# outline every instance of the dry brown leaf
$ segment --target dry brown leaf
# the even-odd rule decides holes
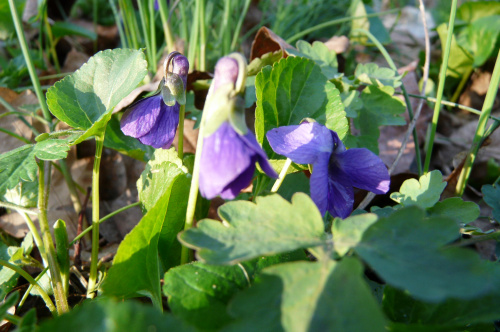
[[[286,53],[286,49],[294,48],[283,39],[272,31],[266,27],[261,27],[258,31],[252,44],[250,59],[251,62],[254,58],[258,58],[267,53],[274,52],[281,50],[283,53],[283,57],[285,58],[289,55]]]

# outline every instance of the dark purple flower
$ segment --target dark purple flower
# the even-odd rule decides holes
[[[131,105],[121,118],[121,129],[124,134],[138,139],[142,143],[157,148],[162,148],[166,149],[170,147],[174,138],[179,121],[179,112],[180,106],[178,102],[171,106],[167,106],[164,102],[160,90],[165,88],[163,81],[160,84],[160,89],[155,95],[143,99]],[[189,68],[189,64],[186,57],[180,54],[176,54],[172,56],[173,66],[173,73],[178,75],[182,80],[185,88],[187,81],[187,76]]]
[[[216,129],[204,137],[200,161],[201,165],[199,183],[200,194],[207,199],[211,199],[219,195],[225,199],[233,199],[246,187],[251,183],[255,169],[255,162],[259,163],[263,171],[270,177],[278,177],[268,162],[266,154],[258,143],[253,133],[245,127],[245,133],[241,133],[241,125],[237,128],[232,126],[239,121],[232,118],[240,116],[241,110],[237,110],[238,103],[232,103],[233,98],[240,98],[236,92],[235,84],[238,80],[239,66],[238,61],[231,57],[225,57],[220,59],[216,65],[214,79],[207,99],[216,96],[215,105],[213,99],[209,102],[213,105],[204,111],[219,115],[213,117],[206,113],[209,122],[212,117],[214,122],[210,123],[204,122],[203,126],[207,129],[217,123]],[[229,91],[224,102],[223,96],[215,92],[223,86],[231,88],[218,91]],[[229,112],[219,114],[219,110],[231,104]],[[224,119],[219,118],[224,115]]]
[[[323,215],[328,210],[332,216],[346,218],[353,211],[354,195],[353,187],[367,190],[377,194],[384,194],[389,190],[390,178],[386,167],[379,157],[367,149],[363,148],[355,148],[347,150],[335,132],[316,122],[309,123],[305,122],[299,125],[281,127],[270,130],[266,135],[271,146],[276,153],[283,155],[300,164],[313,164],[313,170],[310,180],[310,189],[311,197]]]

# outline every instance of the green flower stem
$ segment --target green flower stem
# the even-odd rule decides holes
[[[240,16],[235,29],[230,49],[235,52],[238,41],[242,26],[250,5],[251,4],[251,0],[245,0],[243,10]]]
[[[453,34],[456,12],[457,4],[457,0],[452,0],[449,23],[448,26],[448,33],[441,66],[439,76],[439,80],[437,93],[436,100],[429,139],[427,143],[427,148],[425,160],[424,165],[424,173],[427,173],[429,170],[430,162],[438,120],[441,107],[441,102],[443,94],[450,51]]]
[[[139,15],[145,43],[146,47],[146,53],[149,67],[149,71],[155,73],[156,64],[155,65],[154,60],[153,53],[156,53],[152,48],[150,37],[148,31],[148,20],[146,11],[143,2],[146,0],[138,0],[137,3],[139,11]]]
[[[206,5],[205,0],[197,0],[195,1],[199,2],[198,8],[199,12],[198,15],[199,19],[200,41],[200,45],[199,64],[200,62],[199,70],[202,71],[206,71],[206,35],[205,12],[205,7]]]
[[[54,62],[54,65],[57,73],[60,73],[61,71],[59,62],[55,46],[56,46],[56,44],[53,37],[52,28],[49,22],[47,11],[47,4],[45,4],[44,7],[43,12],[44,12],[42,21],[43,20],[46,32],[49,45],[49,51]]]
[[[124,211],[136,206],[140,206],[141,202],[137,202],[128,205],[117,210],[116,210],[102,218],[96,224],[100,224],[118,214]],[[74,244],[83,237],[89,232],[93,229],[93,226],[90,226],[83,231],[70,242],[69,246],[75,245]]]
[[[34,286],[40,294],[45,303],[47,307],[55,317],[56,313],[56,309],[51,299],[42,287],[38,285],[38,283],[25,271],[18,266],[10,263],[9,262],[4,260],[0,260],[0,265],[1,265],[10,269],[14,271],[20,275],[27,280],[30,284]]]
[[[184,127],[185,109],[185,105],[180,105],[179,116],[178,135],[178,155],[181,160],[183,159],[183,149],[184,131]]]
[[[375,36],[368,31],[363,29],[356,29],[351,32],[358,32],[362,33],[368,37],[375,45],[379,50],[385,59],[391,69],[397,72],[397,68],[392,59],[383,45],[379,42]],[[414,128],[412,133],[414,142],[416,159],[419,176],[422,174],[422,163],[419,143],[416,128]],[[403,83],[401,83],[401,89],[403,93],[409,116],[410,123],[413,120],[414,116],[413,110],[409,96],[405,87]]]
[[[50,271],[52,285],[58,313],[61,314],[69,311],[69,308],[65,294],[58,262],[56,256],[53,239],[51,234],[47,216],[47,206],[49,197],[50,175],[51,164],[48,161],[47,163],[42,160],[38,162],[39,170],[39,184],[38,199],[39,215],[38,215],[43,243],[43,247],[38,249],[45,251],[48,262],[48,266]]]
[[[0,207],[3,207],[9,209],[14,209],[18,211],[18,212],[22,212],[28,214],[37,215],[38,213],[27,208],[25,208],[16,204],[11,203],[7,202],[0,201]]]
[[[150,35],[149,33],[151,49],[153,65],[153,70],[154,68],[153,74],[155,74],[158,68],[157,67],[158,62],[157,59],[157,53],[156,36],[155,15],[154,4],[155,0],[149,0],[149,21]]]
[[[120,10],[122,11],[122,15],[124,20],[124,24],[126,33],[128,34],[129,40],[128,44],[132,46],[134,49],[138,49],[140,47],[139,42],[139,30],[137,24],[135,13],[133,6],[130,0],[122,0],[119,2]]]
[[[310,33],[332,26],[358,19],[376,17],[381,16],[400,11],[400,9],[396,8],[394,9],[377,13],[369,14],[361,16],[345,17],[346,18],[337,19],[319,24],[310,28],[304,30],[294,35],[286,40],[286,42],[291,44],[293,42]]]
[[[290,166],[291,166],[292,160],[288,158],[287,157],[285,164],[284,164],[282,169],[277,180],[275,182],[271,190],[272,194],[273,193],[277,192],[281,185],[283,181],[287,174],[287,172]]]
[[[20,20],[13,0],[8,0],[12,17],[15,27],[15,28],[21,48],[28,70],[33,86],[41,107],[44,118],[50,121],[51,117],[45,100],[45,96],[42,91],[38,77],[36,73],[34,65],[29,52],[26,40]]]
[[[166,40],[168,54],[174,51],[175,49],[175,44],[169,20],[169,15],[168,6],[166,1],[158,1],[160,16],[162,22],[164,33],[165,40]]]
[[[96,149],[93,169],[92,184],[92,246],[90,268],[90,272],[87,291],[87,297],[92,299],[95,295],[97,280],[97,268],[98,262],[99,240],[99,174],[101,158],[104,142],[104,137],[105,133],[104,132],[100,135],[95,137],[96,143]]]
[[[198,195],[199,184],[200,162],[204,139],[204,121],[205,113],[203,113],[199,130],[196,150],[191,183],[186,214],[184,230],[187,230],[193,227],[194,216],[196,208],[196,204]],[[189,262],[189,248],[185,246],[182,246],[181,253],[181,265]]]
[[[30,285],[24,294],[20,301],[18,305],[18,310],[23,306],[35,284],[31,284],[30,282]],[[37,285],[39,281],[48,270],[48,267],[45,267],[35,279],[34,279]]]
[[[39,250],[45,267],[48,268],[48,261],[47,256],[45,252],[42,239],[39,233],[37,228],[27,213],[23,213],[21,214],[25,220],[28,227],[38,248],[43,248]]]
[[[97,37],[98,35],[98,21],[97,23],[98,17],[98,0],[93,0],[92,3],[93,21],[93,29],[96,35]],[[97,51],[97,44],[98,38],[96,38],[93,43],[94,49],[94,53],[98,52]]]
[[[498,90],[500,81],[500,50],[499,52],[496,61],[490,84],[487,92],[477,127],[470,151],[467,157],[463,168],[457,183],[456,192],[459,196],[462,196],[470,176],[471,170],[484,136],[485,136],[486,126],[490,116]],[[498,122],[495,127],[495,130],[498,126]]]
[[[6,129],[0,127],[0,132],[2,132],[25,143],[27,144],[31,144],[31,141],[13,132]]]
[[[194,70],[194,66],[196,54],[196,50],[198,45],[199,21],[199,12],[200,0],[195,1],[195,6],[189,39],[188,48],[188,61],[190,65],[190,71]]]
[[[189,44],[188,37],[188,20],[186,12],[186,9],[183,1],[180,1],[178,5],[179,5],[179,10],[181,18],[181,38],[184,40],[188,41],[188,45]]]
[[[124,48],[128,48],[128,44],[126,35],[123,29],[123,27],[121,23],[121,17],[120,17],[114,0],[109,0],[109,3],[113,13],[113,15],[115,19],[115,23],[118,29],[119,34],[123,49]]]
[[[224,8],[223,21],[221,27],[219,39],[219,44],[222,48],[223,54],[229,54],[231,45],[231,35],[230,37],[231,29],[231,17],[232,5],[231,7],[232,0],[224,0]]]
[[[461,93],[467,82],[473,71],[473,67],[470,67],[462,77],[460,82],[453,95],[451,99],[451,102],[457,102]]]

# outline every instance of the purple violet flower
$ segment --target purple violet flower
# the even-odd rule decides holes
[[[238,109],[238,102],[234,102],[234,98],[241,98],[238,94],[236,84],[238,80],[240,62],[231,57],[223,57],[217,63],[214,77],[207,101],[211,106],[205,108],[204,112],[210,112],[206,116],[208,120],[203,124],[207,129],[215,123],[216,127],[204,137],[200,160],[201,164],[199,183],[200,194],[207,199],[211,199],[219,195],[225,199],[233,199],[246,187],[251,183],[255,169],[255,162],[259,163],[262,169],[268,176],[276,178],[277,174],[267,161],[267,156],[258,143],[253,133],[244,125],[245,134],[241,132],[241,124],[238,120],[244,110]],[[225,96],[227,104],[220,92],[229,91]],[[210,120],[214,122],[207,124]],[[219,111],[224,108],[224,112]]]
[[[313,169],[310,181],[310,189],[311,197],[323,215],[328,210],[333,217],[347,218],[353,210],[354,196],[353,187],[367,190],[377,194],[384,194],[389,190],[390,178],[387,168],[379,157],[367,149],[363,148],[354,148],[347,150],[335,132],[316,122],[309,123],[305,122],[301,124],[276,128],[268,131],[266,135],[271,146],[274,151],[289,158],[294,162],[301,164],[313,164]]]
[[[153,147],[166,149],[170,147],[174,139],[179,120],[179,114],[180,106],[177,101],[172,107],[166,105],[162,96],[161,89],[169,89],[164,86],[165,79],[160,84],[160,88],[155,95],[145,98],[131,105],[121,118],[121,129],[124,134],[138,139],[142,143]],[[178,53],[172,55],[173,69],[173,74],[177,74],[182,80],[185,89],[187,82],[187,76],[189,68],[189,64],[186,57]]]

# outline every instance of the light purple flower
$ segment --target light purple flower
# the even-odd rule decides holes
[[[233,109],[230,113],[224,113],[228,117],[222,121],[218,128],[204,138],[200,161],[201,165],[199,183],[200,194],[207,199],[211,199],[219,195],[225,199],[234,199],[242,189],[246,188],[251,182],[256,168],[255,163],[259,163],[263,171],[270,177],[278,177],[268,162],[266,154],[258,143],[253,133],[246,128],[246,133],[242,135],[233,126],[230,119],[232,113],[242,111]],[[216,66],[210,94],[214,95],[219,88],[228,84],[234,86],[238,78],[238,61],[230,57],[224,57],[219,60]],[[211,112],[218,113],[216,106],[207,110]],[[223,101],[221,107],[228,107]],[[214,121],[220,122],[220,118],[214,118]]]
[[[323,215],[328,210],[332,216],[346,218],[353,211],[354,195],[353,187],[367,190],[377,194],[384,194],[389,190],[390,178],[386,167],[379,157],[367,149],[363,148],[355,148],[347,150],[335,132],[316,122],[309,123],[305,122],[299,125],[281,127],[270,130],[266,135],[273,150],[277,153],[283,155],[300,164],[313,164],[313,170],[310,180],[310,189],[311,197]]]
[[[170,147],[173,141],[179,121],[179,114],[180,106],[177,101],[173,106],[165,105],[160,90],[154,95],[143,99],[131,105],[121,118],[121,129],[124,134],[138,139],[142,143],[157,148],[162,148],[166,149]],[[180,54],[175,54],[172,59],[173,63],[173,73],[179,75],[186,88],[189,65],[187,58]]]

